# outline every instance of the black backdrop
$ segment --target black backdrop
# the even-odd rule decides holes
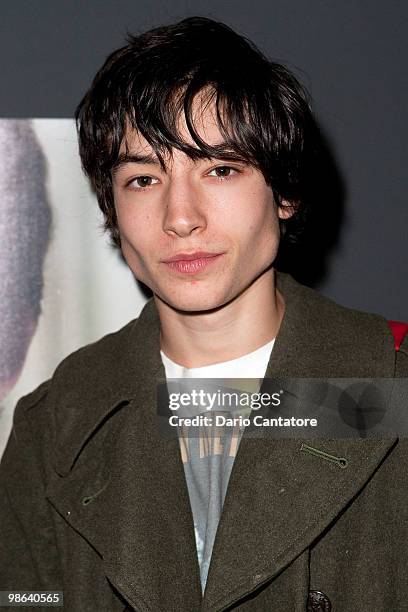
[[[287,64],[310,89],[319,121],[325,133],[339,178],[334,192],[327,188],[327,209],[321,211],[320,235],[325,237],[325,252],[305,260],[300,276],[342,304],[384,314],[389,318],[408,319],[408,247],[407,167],[408,65],[408,3],[395,0],[274,0],[251,2],[244,0],[171,1],[144,0],[16,0],[12,3],[3,1],[0,10],[0,64],[1,76],[0,117],[72,117],[75,106],[89,84],[91,78],[109,52],[122,44],[127,31],[134,32],[196,14],[222,20],[249,37],[270,57]],[[338,207],[335,218],[340,220],[340,230],[328,240],[325,231],[333,225],[333,201]]]

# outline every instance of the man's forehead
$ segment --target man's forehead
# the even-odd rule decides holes
[[[125,134],[120,147],[120,153],[124,154],[151,155],[156,155],[152,147],[144,137],[137,129],[128,126],[126,129]]]

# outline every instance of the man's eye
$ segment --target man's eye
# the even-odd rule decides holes
[[[231,174],[236,172],[238,171],[233,168],[228,166],[219,166],[210,171],[209,176],[214,176],[220,179],[226,178],[230,178]]]
[[[143,189],[149,187],[158,182],[158,181],[159,180],[149,176],[139,176],[129,181],[128,186],[138,189]]]

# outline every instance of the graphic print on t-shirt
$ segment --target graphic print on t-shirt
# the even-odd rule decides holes
[[[196,544],[202,588],[204,592],[211,559],[211,555],[233,465],[245,427],[236,426],[230,427],[216,426],[215,416],[225,414],[222,406],[214,405],[211,411],[212,424],[196,427],[194,436],[189,434],[188,428],[179,427],[178,431],[181,459],[183,464],[193,518]],[[252,392],[259,391],[267,366],[274,343],[274,339],[255,351],[236,359],[199,368],[186,368],[172,361],[161,351],[161,355],[167,379],[234,379],[232,387],[240,386],[240,380],[245,382],[245,388],[240,389]],[[242,416],[248,416],[250,408],[246,407],[241,410]]]

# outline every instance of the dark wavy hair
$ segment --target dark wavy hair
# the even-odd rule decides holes
[[[295,242],[302,231],[313,196],[313,184],[320,137],[306,91],[292,73],[282,65],[268,60],[251,42],[222,23],[201,17],[191,17],[174,24],[155,28],[137,36],[129,36],[127,45],[113,52],[96,75],[89,90],[78,106],[75,113],[82,166],[96,193],[99,205],[104,215],[105,229],[109,231],[113,244],[121,245],[112,191],[112,172],[119,157],[119,151],[129,125],[140,132],[152,147],[161,162],[175,148],[185,152],[189,157],[242,158],[259,169],[272,189],[277,205],[287,201],[296,213],[281,225],[284,241]],[[204,93],[208,102],[214,100],[219,130],[224,139],[223,145],[211,146],[201,139],[195,129],[192,113],[192,104],[196,95]],[[182,112],[196,148],[183,140],[177,128]]]

